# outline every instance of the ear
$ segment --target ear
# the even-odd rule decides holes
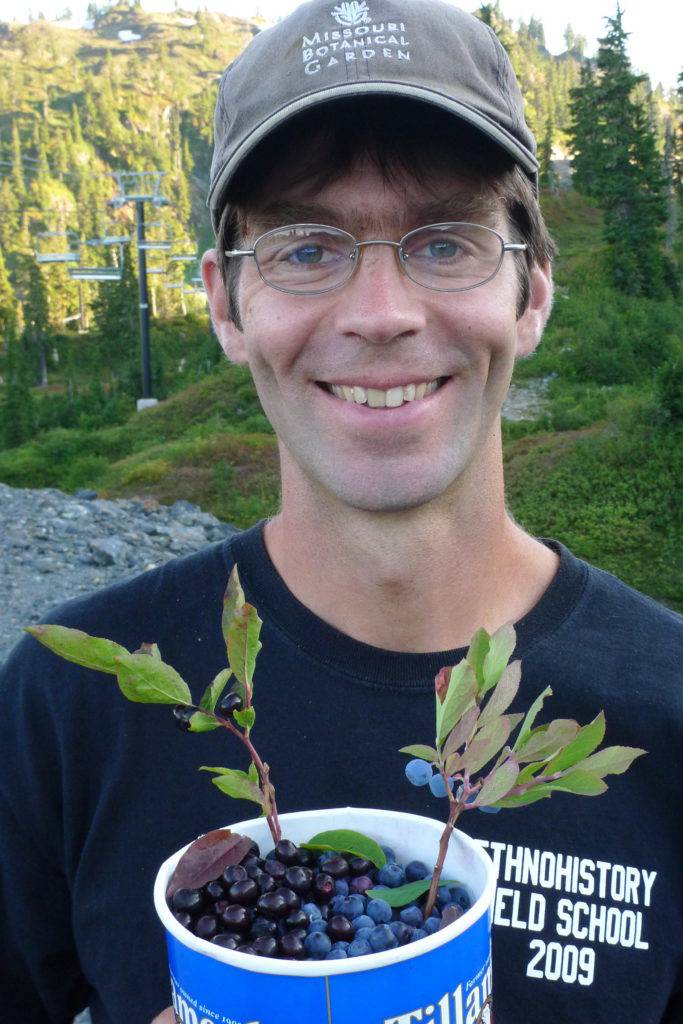
[[[211,317],[215,333],[223,350],[230,361],[236,363],[246,363],[247,359],[243,333],[236,326],[229,316],[228,299],[225,287],[218,266],[216,249],[211,249],[204,253],[201,263],[201,272],[207,295]]]
[[[542,265],[535,265],[530,271],[530,297],[527,307],[517,322],[517,341],[515,353],[516,358],[527,356],[533,353],[539,344],[542,333],[551,311],[554,291],[550,262],[546,262]]]

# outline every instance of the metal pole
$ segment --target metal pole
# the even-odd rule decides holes
[[[143,398],[147,399],[152,397],[149,332],[149,310],[147,286],[146,251],[142,246],[145,241],[144,201],[136,198],[136,215],[138,250],[139,303],[143,382]]]

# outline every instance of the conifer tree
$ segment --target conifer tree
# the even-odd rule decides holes
[[[24,178],[22,146],[18,123],[15,118],[12,122],[11,149],[11,169],[10,174],[13,185],[13,190],[18,201],[21,202],[25,195],[26,187]]]
[[[127,386],[137,398],[141,392],[138,287],[129,246],[124,251],[121,281],[101,283],[99,296],[93,303],[95,327],[99,335],[105,365],[113,372],[120,372]]]
[[[664,291],[664,282],[672,277],[661,252],[660,228],[666,216],[665,185],[661,159],[656,149],[655,136],[644,105],[637,101],[633,91],[643,78],[633,73],[626,50],[628,35],[623,28],[621,7],[617,6],[616,16],[607,19],[608,31],[601,40],[597,60],[597,77],[593,80],[589,71],[582,74],[582,83],[573,95],[573,134],[575,150],[575,186],[603,206],[605,236],[608,246],[613,279],[618,288],[635,295],[657,295]]]
[[[24,305],[25,326],[24,331],[24,341],[31,354],[36,370],[36,379],[40,386],[47,386],[48,380],[46,355],[49,336],[49,312],[46,286],[36,260],[30,259],[28,278],[28,289]]]

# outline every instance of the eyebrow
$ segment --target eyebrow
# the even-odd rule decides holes
[[[322,224],[333,226],[354,225],[362,227],[363,231],[380,229],[379,218],[370,217],[353,207],[343,210],[315,202],[283,201],[273,201],[253,212],[248,218],[257,228],[259,233],[275,228],[297,223]],[[406,219],[413,227],[434,223],[454,221],[471,221],[485,224],[493,220],[501,209],[500,200],[495,195],[477,194],[464,195],[460,192],[447,197],[438,197],[422,202],[407,202]]]

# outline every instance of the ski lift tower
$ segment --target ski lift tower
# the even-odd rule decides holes
[[[143,396],[137,402],[138,411],[156,404],[158,400],[152,397],[152,390],[149,333],[149,308],[147,282],[146,252],[152,248],[161,247],[162,243],[157,244],[147,241],[145,235],[145,214],[144,205],[147,201],[157,208],[171,204],[161,193],[161,180],[165,172],[161,171],[119,171],[113,173],[119,192],[108,204],[114,208],[119,208],[131,202],[135,202],[139,280],[139,299],[141,344],[143,379]],[[163,242],[163,248],[169,248],[170,244]]]

